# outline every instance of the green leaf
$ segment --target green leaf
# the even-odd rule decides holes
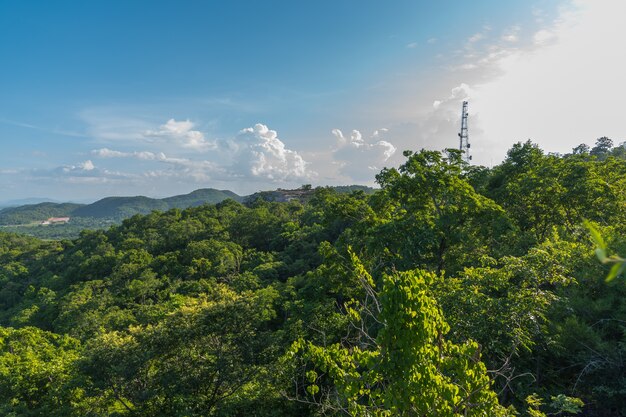
[[[591,235],[591,240],[595,243],[599,250],[600,249],[605,250],[606,248],[606,244],[603,238],[597,229],[592,223],[585,219],[584,224],[585,226],[589,231]]]
[[[612,281],[623,272],[626,268],[626,263],[621,262],[619,263],[615,263],[612,267],[610,271],[605,280],[606,282],[610,282]]]
[[[306,389],[309,394],[314,395],[318,393],[319,391],[319,387],[316,385],[311,385],[306,388]]]

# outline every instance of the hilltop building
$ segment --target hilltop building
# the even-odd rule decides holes
[[[52,217],[40,223],[42,224],[40,225],[60,224],[65,224],[69,222],[70,221],[70,217]]]

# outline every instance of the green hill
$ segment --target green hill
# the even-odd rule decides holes
[[[229,190],[219,190],[207,188],[196,190],[188,194],[180,195],[159,199],[142,196],[122,197],[108,197],[87,205],[72,203],[57,203],[49,202],[11,207],[0,210],[0,226],[10,226],[25,225],[45,220],[51,217],[73,217],[76,221],[80,218],[97,222],[103,219],[110,220],[117,222],[137,214],[148,214],[154,210],[165,211],[175,207],[181,209],[208,204],[216,204],[229,198],[240,202],[243,198]]]
[[[208,188],[196,190],[190,193],[159,199],[142,196],[120,197],[107,197],[87,205],[72,203],[56,203],[48,202],[7,208],[0,210],[0,226],[11,226],[24,225],[45,220],[50,217],[70,217],[74,218],[73,224],[82,219],[81,225],[91,225],[95,228],[104,220],[118,222],[137,214],[148,214],[154,211],[166,211],[173,208],[183,209],[208,204],[217,204],[229,198],[239,202],[251,202],[260,199],[267,201],[281,202],[295,200],[305,202],[314,194],[315,190],[309,187],[292,190],[286,190],[280,189],[255,193],[249,196],[243,197],[229,190],[220,190]],[[355,185],[349,186],[328,187],[340,193],[349,193],[355,191],[362,191],[369,195],[375,190],[371,187]],[[39,231],[28,229],[29,233],[34,233]],[[69,226],[62,226],[69,229]]]
[[[187,194],[174,196],[161,199],[156,199],[143,196],[125,197],[108,197],[82,207],[74,211],[73,215],[77,217],[89,217],[99,219],[106,218],[120,221],[138,214],[148,214],[154,210],[165,211],[174,208],[186,209],[184,208],[199,206],[205,204],[216,204],[229,198],[239,201],[242,199],[236,194],[227,190],[217,190],[208,188],[206,189],[199,189]]]
[[[229,198],[230,198],[236,201],[242,201],[241,197],[233,192],[228,190],[219,190],[207,188],[208,189],[198,189],[188,194],[175,196],[162,199],[162,201],[168,204],[169,208],[184,208],[193,207],[205,204],[216,204]]]
[[[44,203],[25,205],[17,207],[11,207],[0,210],[0,225],[12,225],[25,224],[43,221],[51,217],[67,217],[72,216],[74,211],[82,206],[81,204],[69,203],[60,203],[44,202]]]
[[[133,197],[108,197],[97,201],[89,205],[80,208],[74,211],[74,216],[79,217],[105,218],[120,219],[131,217],[136,214],[147,214],[155,210],[165,211],[169,208],[168,204],[161,200],[142,196],[137,196]]]

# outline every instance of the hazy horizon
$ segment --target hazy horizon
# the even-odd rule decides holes
[[[201,189],[212,189],[220,191],[232,191],[240,197],[245,197],[260,192],[265,192],[274,191],[284,188],[279,187],[271,189],[260,189],[256,190],[251,193],[238,193],[232,190],[226,189],[218,189],[211,187],[201,187],[199,188],[195,188],[187,192],[179,192],[174,194],[164,195],[129,194],[105,195],[94,198],[61,200],[54,198],[36,196],[24,197],[26,198],[0,200],[0,208],[5,208],[11,206],[15,206],[30,205],[42,203],[67,203],[90,204],[105,198],[112,197],[146,197],[154,199],[163,199],[171,197],[190,194]],[[352,184],[342,184],[346,186],[366,186],[374,188],[378,188],[378,185]],[[323,187],[331,185],[320,184],[316,187]],[[300,188],[301,186],[307,184],[303,184],[299,187],[295,187],[294,189]]]

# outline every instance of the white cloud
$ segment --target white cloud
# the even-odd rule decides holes
[[[342,132],[340,129],[332,129],[331,133],[333,134],[339,143],[341,145],[345,144],[347,141]]]
[[[461,84],[453,88],[450,95],[445,101],[462,101],[469,100],[472,91],[470,87],[465,83],[461,83]]]
[[[151,139],[155,138],[169,140],[183,147],[199,151],[204,151],[215,148],[215,143],[211,141],[207,141],[203,133],[197,130],[193,130],[195,124],[189,120],[177,121],[174,119],[169,119],[166,123],[162,125],[156,130],[147,130],[142,134],[146,138]]]
[[[156,128],[154,123],[143,118],[121,115],[119,109],[105,107],[88,109],[80,113],[80,117],[85,121],[88,126],[87,130],[90,136],[102,143],[140,143],[146,146],[162,149],[173,150],[180,149],[190,151],[208,151],[216,148],[215,141],[207,139],[204,133],[196,128],[195,123],[190,120],[178,120],[171,118]],[[138,108],[126,109],[129,114],[138,113]]]
[[[406,45],[406,48],[413,49],[417,47],[418,45],[418,43],[416,42],[411,42]]]
[[[91,151],[92,154],[101,158],[134,158],[147,161],[154,160],[163,160],[167,159],[164,153],[160,152],[156,153],[148,151],[128,152],[124,152],[113,150],[106,148],[102,148],[95,150]]]
[[[78,167],[83,170],[86,171],[91,171],[95,169],[95,167],[92,161],[90,160],[88,160],[84,162],[79,164]]]
[[[93,171],[95,170],[95,166],[91,160],[88,160],[83,162],[76,165],[67,165],[59,168],[62,172],[69,173],[79,173]]]
[[[131,179],[136,177],[135,175],[96,167],[94,163],[90,160],[83,161],[74,165],[64,165],[51,169],[28,169],[20,170],[20,176],[33,179],[37,182],[51,182],[75,184],[96,184],[119,183],[126,182]]]
[[[502,35],[501,39],[506,42],[510,43],[514,43],[519,41],[519,36],[521,29],[522,28],[518,25],[517,25],[510,28]]]
[[[477,33],[473,35],[468,39],[469,44],[470,43],[475,43],[485,38],[485,34],[483,33]]]
[[[316,174],[308,168],[308,164],[298,152],[286,148],[285,144],[278,138],[277,132],[262,124],[256,124],[255,126],[241,130],[237,136],[228,140],[223,140],[215,143],[213,151],[209,154],[203,154],[204,158],[173,157],[167,156],[162,152],[140,151],[126,152],[104,148],[93,150],[92,155],[102,158],[132,158],[148,162],[153,161],[165,164],[170,168],[163,170],[153,169],[144,174],[149,177],[187,178],[198,182],[211,180],[230,181],[250,180],[276,182],[297,182],[314,178]],[[183,127],[181,131],[188,131],[187,127]]]
[[[353,181],[366,181],[370,182],[373,178],[385,165],[385,164],[396,151],[396,147],[388,141],[383,139],[383,136],[388,133],[388,129],[384,128],[375,131],[367,141],[363,139],[361,132],[353,129],[348,139],[340,129],[333,129],[331,132],[336,139],[337,143],[332,156],[339,168],[339,172],[348,177]]]
[[[276,131],[269,129],[266,125],[258,123],[253,127],[246,128],[240,131],[238,135],[228,146],[234,150],[234,164],[229,168],[235,173],[273,181],[295,181],[312,178],[316,174],[307,168],[307,162],[295,151],[286,148],[284,143],[279,139]]]
[[[101,148],[103,149],[93,150],[91,153],[96,156],[104,158],[126,157],[133,155],[130,153],[126,153],[118,151],[107,149],[109,148]]]

